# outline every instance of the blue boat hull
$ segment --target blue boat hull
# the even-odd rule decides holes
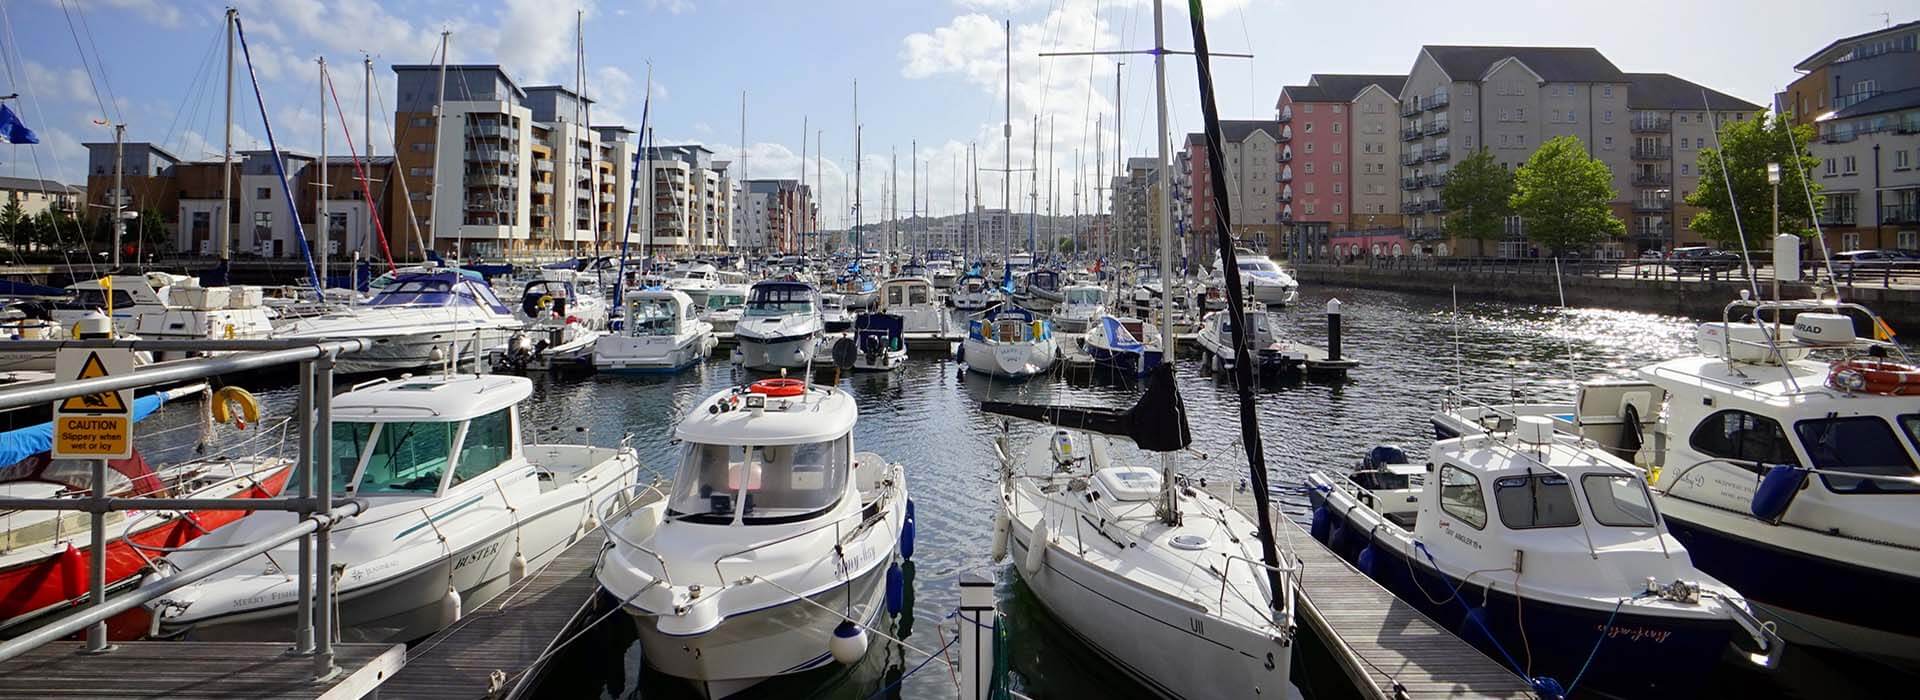
[[[1702,697],[1708,677],[1739,630],[1728,620],[1693,620],[1635,613],[1632,605],[1623,606],[1608,624],[1611,610],[1582,608],[1529,600],[1517,602],[1514,596],[1441,574],[1425,561],[1410,561],[1392,547],[1375,547],[1371,567],[1361,569],[1382,586],[1509,669],[1518,663],[1534,677],[1549,677],[1568,687],[1580,678],[1575,689],[1629,698]],[[1355,563],[1369,536],[1349,528],[1345,551],[1335,550],[1343,559]],[[1328,540],[1336,529],[1350,527],[1350,521],[1336,509],[1329,509]],[[1465,601],[1474,605],[1479,624],[1469,619]],[[1320,493],[1308,491],[1316,509],[1324,502]]]
[[[1141,376],[1147,374],[1161,362],[1161,351],[1149,350],[1141,352],[1134,352],[1111,350],[1088,344],[1085,348],[1096,364]]]

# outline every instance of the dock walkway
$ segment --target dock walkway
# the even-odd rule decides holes
[[[531,574],[477,610],[468,612],[458,623],[434,635],[409,650],[405,668],[378,689],[383,696],[408,699],[506,697],[526,696],[538,679],[539,671],[530,667],[571,629],[579,612],[588,605],[597,586],[592,569],[607,539],[597,528],[579,538],[549,564]]]
[[[95,655],[81,653],[82,643],[56,642],[44,645],[10,661],[0,673],[0,698],[181,698],[262,698],[352,700],[370,696],[381,682],[393,676],[405,659],[403,644],[335,644],[335,664],[341,671],[322,683],[313,681],[313,659],[289,654],[289,642],[198,642],[142,641],[117,643],[112,652]]]
[[[1323,641],[1364,697],[1415,700],[1426,698],[1531,698],[1536,696],[1525,681],[1392,594],[1312,538],[1305,529],[1274,508],[1273,519],[1280,542],[1291,543],[1303,569],[1297,602],[1301,617]],[[1251,518],[1255,516],[1252,496],[1218,484],[1208,489]]]

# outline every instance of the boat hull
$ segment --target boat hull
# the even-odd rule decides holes
[[[450,352],[458,355],[462,362],[479,361],[486,349],[505,343],[513,331],[506,328],[480,328],[378,336],[369,337],[371,344],[363,351],[341,355],[336,364],[337,372],[352,374],[430,368],[451,358]]]
[[[1100,346],[1093,343],[1085,343],[1084,348],[1097,365],[1137,375],[1145,375],[1161,362],[1161,351],[1149,349],[1137,352],[1117,350]]]
[[[1700,697],[1708,675],[1702,671],[1714,667],[1740,630],[1731,620],[1686,618],[1639,613],[1629,603],[1617,612],[1521,598],[1471,581],[1465,582],[1437,571],[1427,560],[1411,560],[1396,546],[1374,546],[1371,565],[1360,569],[1376,582],[1503,665],[1529,663],[1532,676],[1554,678],[1566,687],[1579,678],[1579,687],[1622,697]],[[1337,506],[1325,508],[1330,524],[1320,542],[1326,544],[1335,528],[1350,528],[1349,544],[1334,552],[1355,565],[1369,535]],[[1327,502],[1325,495],[1309,488],[1310,499],[1317,509]],[[1465,600],[1474,603],[1477,622],[1469,619]]]
[[[995,377],[1022,379],[1044,374],[1051,369],[1056,359],[1055,345],[1051,342],[1021,343],[990,343],[969,337],[963,344],[963,360],[969,370]]]
[[[666,374],[678,372],[700,363],[710,357],[718,341],[712,333],[691,337],[675,345],[654,350],[648,346],[624,348],[623,338],[612,336],[602,337],[601,342],[611,347],[595,347],[592,361],[596,371],[619,374]]]
[[[819,334],[770,338],[749,337],[736,332],[735,339],[740,352],[742,365],[748,369],[764,371],[776,371],[780,369],[798,369],[806,367],[813,358]]]

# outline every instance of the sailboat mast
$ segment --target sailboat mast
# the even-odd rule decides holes
[[[1160,327],[1162,363],[1172,367],[1176,356],[1172,317],[1172,299],[1176,289],[1172,275],[1171,220],[1170,189],[1167,185],[1171,167],[1168,139],[1169,124],[1165,66],[1164,18],[1161,0],[1154,0],[1154,26],[1155,40],[1154,59],[1156,90],[1158,173],[1162,188],[1167,192],[1158,198],[1157,216],[1160,239],[1161,320]],[[1178,524],[1181,520],[1178,505],[1173,452],[1161,453],[1163,477],[1161,512],[1163,523]]]
[[[1034,114],[1033,122],[1031,159],[1030,194],[1029,231],[1028,252],[1037,256],[1040,251],[1036,242],[1039,187],[1039,183],[1041,172],[1039,168],[1040,161],[1038,147],[1039,122],[1038,115]]]
[[[1095,136],[1095,167],[1093,212],[1097,221],[1102,210],[1106,207],[1104,169],[1104,155],[1102,142],[1103,136],[1101,127],[1103,115],[1096,115]],[[1112,217],[1109,216],[1101,236],[1095,247],[1097,253],[1105,257],[1108,249],[1105,243],[1111,236],[1113,224]]]
[[[910,141],[910,213],[909,222],[912,223],[919,218],[919,195],[917,187],[917,168],[918,162],[917,153],[917,139]]]
[[[1011,233],[1011,128],[1011,23],[1008,19],[1005,24],[1006,48],[1005,65],[1005,117],[1003,123],[1003,136],[1005,144],[1003,164],[1003,205],[1001,234],[1003,245],[1003,267],[1010,251]]]
[[[1121,73],[1125,62],[1117,62],[1115,77],[1116,139],[1115,137],[1116,166],[1113,176],[1124,184],[1129,174],[1125,161],[1122,136],[1124,121]],[[1119,235],[1120,212],[1118,208],[1119,186],[1117,183],[1114,188],[1115,205],[1110,224],[1110,235],[1114,244],[1112,250],[1119,251],[1122,238]]]
[[[316,281],[316,287],[324,291],[329,277],[330,216],[328,210],[329,188],[327,153],[327,110],[328,78],[325,59],[323,55],[317,59],[319,71],[319,121],[320,131],[318,165],[319,173],[318,195],[316,206],[317,239],[319,244],[318,261],[320,279]]]
[[[230,276],[228,269],[230,264],[234,213],[232,208],[233,158],[232,142],[233,126],[234,58],[234,28],[238,9],[228,8],[225,13],[226,33],[226,80],[225,111],[222,168],[222,202],[219,210],[220,214],[218,252],[222,276]]]
[[[815,146],[816,170],[816,186],[823,191],[816,196],[817,201],[813,223],[813,231],[815,238],[819,239],[819,227],[818,212],[823,209],[824,199],[824,189],[823,168],[824,156],[822,148],[824,130],[817,130]],[[821,247],[824,253],[824,241],[816,241]]]
[[[858,116],[858,84],[856,79],[853,86],[854,146],[855,155],[854,184],[854,225],[850,231],[850,236],[856,261],[864,249],[862,236],[860,230],[862,216],[861,183],[863,163],[861,138],[862,132]]]
[[[806,206],[806,202],[799,197],[799,193],[806,190],[805,165],[807,158],[807,145],[804,134],[808,130],[807,117],[803,114],[802,157],[799,170],[799,187],[796,191],[796,203],[801,206],[798,222],[794,226],[802,244],[797,248],[804,253],[804,240],[806,225],[809,214]],[[796,247],[789,245],[781,252],[788,253],[794,252]]]
[[[422,246],[429,245],[437,245],[438,221],[442,216],[440,195],[441,173],[440,163],[444,154],[443,141],[445,126],[446,75],[450,49],[450,31],[442,31],[441,59],[436,104],[434,116],[435,125],[434,142],[435,166],[432,170],[431,201],[433,205],[428,222],[428,241],[435,241],[431,244],[422,242]],[[428,253],[424,246],[422,252],[423,257]]]
[[[597,139],[590,125],[590,108],[584,90],[585,73],[584,60],[583,10],[576,10],[576,118],[587,144],[587,149],[580,159],[586,169],[590,187],[590,197],[588,201],[588,219],[592,251],[597,255],[601,249],[601,239],[598,219],[599,199],[600,195],[597,162]]]
[[[363,55],[363,143],[365,143],[365,170],[370,174],[372,169],[375,146],[371,138],[371,124],[372,78],[373,64],[370,55]],[[371,255],[375,226],[372,201],[365,209],[366,215],[361,237],[361,260],[371,260]],[[397,173],[398,166],[396,161],[393,173]],[[369,191],[368,198],[373,199]]]
[[[897,204],[897,147],[890,150],[890,187],[888,192],[889,212],[889,234],[885,247],[887,252],[891,254],[897,250],[899,238],[899,224]]]

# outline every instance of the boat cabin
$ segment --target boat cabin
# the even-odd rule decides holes
[[[934,286],[926,278],[915,276],[905,276],[887,280],[882,286],[880,300],[880,308],[884,310],[900,307],[936,307]]]
[[[532,383],[524,377],[497,375],[468,375],[445,377],[415,377],[367,384],[333,399],[332,462],[329,468],[336,494],[351,497],[435,497],[465,482],[501,475],[503,466],[525,464],[517,406],[531,395]]]
[[[749,290],[744,315],[758,317],[809,313],[815,311],[819,295],[812,285],[801,282],[781,280],[767,280],[754,284]]]
[[[497,314],[508,315],[512,313],[487,284],[456,271],[410,272],[397,276],[368,302],[367,306],[428,306],[441,307],[464,306],[480,307]]]
[[[580,292],[573,281],[554,279],[535,279],[525,285],[521,300],[521,311],[524,316],[531,319],[550,317],[565,318],[569,309],[576,300],[580,298]]]
[[[1040,268],[1028,272],[1025,279],[1025,288],[1029,290],[1037,290],[1047,292],[1058,292],[1061,284],[1060,274],[1052,269]]]
[[[636,337],[661,336],[674,336],[686,331],[686,326],[693,321],[693,303],[687,294],[678,290],[637,290],[626,294],[624,329],[628,335]]]
[[[1070,306],[1081,306],[1086,307],[1104,305],[1106,301],[1106,290],[1102,287],[1094,285],[1073,285],[1067,287],[1063,292],[1064,303]]]
[[[767,380],[714,395],[693,411],[676,430],[675,436],[681,443],[680,464],[667,505],[666,518],[671,521],[740,526],[771,525],[808,520],[831,512],[849,493],[855,468],[851,432],[858,414],[852,398],[844,392],[810,385],[796,379]]]
[[[1051,338],[1052,332],[1050,324],[1040,319],[1030,310],[1016,306],[1002,306],[970,322],[969,334],[973,339],[994,343],[1024,343]]]

